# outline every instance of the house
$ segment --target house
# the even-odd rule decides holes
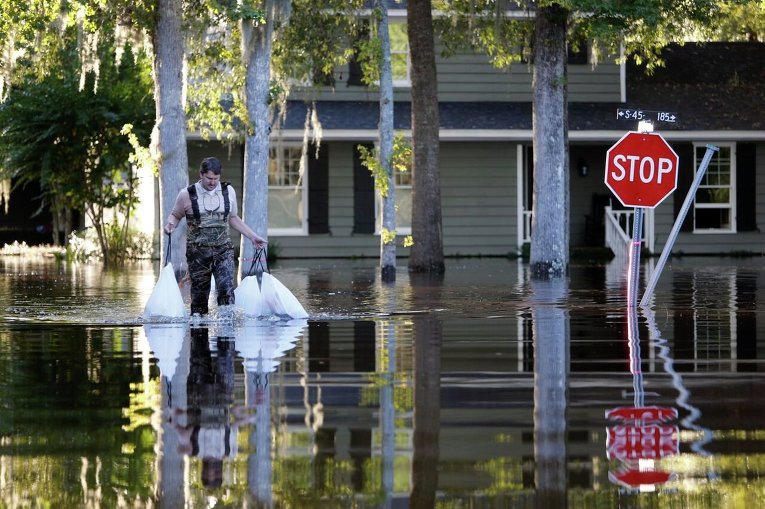
[[[568,69],[570,164],[571,246],[603,246],[609,220],[626,232],[632,211],[624,210],[603,183],[606,150],[636,123],[617,119],[617,109],[627,108],[676,112],[679,121],[655,126],[680,156],[678,190],[656,208],[646,210],[645,244],[650,252],[661,251],[708,143],[719,147],[675,244],[675,254],[763,253],[765,212],[765,43],[691,43],[668,46],[662,53],[667,65],[648,76],[640,66],[611,58],[593,65],[585,53],[571,54]],[[518,63],[508,71],[494,68],[484,55],[465,53],[437,60],[441,131],[440,146],[444,255],[516,256],[530,240],[533,171],[532,164],[531,67]],[[269,201],[269,237],[282,257],[375,257],[379,255],[379,203],[369,171],[361,165],[357,145],[372,145],[377,138],[378,92],[361,84],[352,66],[335,69],[333,87],[292,90],[284,117],[273,127]],[[391,10],[391,38],[393,42],[395,127],[407,134],[410,124],[410,104],[404,12]],[[190,136],[189,163],[192,167],[207,154],[222,158],[227,175],[241,196],[242,151]],[[396,186],[398,239],[408,232],[411,216],[411,182],[405,172]],[[318,153],[313,145],[300,175],[301,148],[307,115],[316,115],[321,131]],[[409,249],[399,246],[398,255],[406,256]]]

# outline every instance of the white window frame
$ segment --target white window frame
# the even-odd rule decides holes
[[[375,234],[380,236],[382,228],[382,220],[383,198],[377,188],[375,188]],[[397,224],[396,227],[396,232],[397,236],[404,235],[411,235],[411,217],[409,223],[409,227],[402,227]],[[407,185],[395,185],[396,201],[400,197],[399,189],[407,189],[411,191],[412,187],[413,187],[411,183]],[[395,181],[395,177],[399,172],[394,169],[394,183]],[[379,146],[375,143],[375,148],[376,152],[379,151]],[[409,170],[410,176],[412,170]],[[413,174],[410,179],[410,183],[413,176]],[[396,208],[398,207],[398,203],[396,203]]]
[[[307,160],[306,154],[302,152],[302,146],[298,143],[278,143],[269,147],[269,167],[271,162],[271,149],[277,154],[277,164],[283,169],[285,151],[296,149],[301,151],[300,172],[299,180],[301,187],[300,191],[301,195],[302,211],[301,226],[294,228],[275,228],[269,226],[268,231],[269,236],[273,235],[278,236],[304,236],[308,235],[308,225],[307,221],[308,211],[308,183]],[[269,183],[268,188],[270,197],[272,189],[295,189],[294,185],[273,185]],[[269,208],[269,218],[271,217]]]
[[[409,45],[406,20],[402,19],[389,19],[389,35],[391,28],[395,25],[404,27],[404,33],[407,34],[407,42],[406,49],[403,51],[394,53],[392,46],[391,49],[391,58],[395,54],[404,54],[406,59],[406,77],[403,79],[397,79],[393,77],[393,88],[411,87],[411,62],[409,52]]]
[[[712,144],[720,148],[729,148],[730,158],[729,164],[730,168],[729,199],[729,203],[727,207],[716,204],[699,204],[694,198],[694,203],[693,234],[734,234],[737,232],[736,217],[736,162],[735,158],[736,148],[736,142],[713,142]],[[696,228],[696,211],[700,209],[727,209],[729,210],[730,216],[730,228]],[[698,157],[699,148],[704,148],[708,143],[693,143],[694,163],[694,176],[701,162],[701,158]],[[708,169],[699,188],[700,189],[704,188],[703,182],[707,179],[709,174]],[[713,157],[710,166],[719,155],[718,151]]]

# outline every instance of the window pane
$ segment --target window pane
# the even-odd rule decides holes
[[[282,186],[294,186],[300,184],[300,174],[301,148],[290,147],[277,151],[273,149],[270,151],[269,168],[269,185]]]
[[[699,190],[696,195],[696,204],[724,204],[726,205],[730,203],[730,188],[705,188]]]
[[[731,159],[732,149],[731,145],[720,144],[720,150],[713,154],[695,197],[694,225],[697,230],[712,230],[716,229],[732,231],[733,227],[732,223],[733,213],[732,207],[733,185],[733,163]],[[697,169],[706,153],[706,147],[697,145],[695,149],[695,164]]]
[[[271,188],[269,191],[268,200],[269,228],[302,228],[302,192],[298,189],[277,189]]]
[[[395,185],[400,186],[410,186],[412,182],[411,179],[412,174],[411,171],[402,171],[398,170],[400,171],[395,171]]]
[[[408,78],[407,71],[407,60],[406,55],[391,55],[392,76],[393,80],[405,80]]]
[[[711,208],[697,208],[695,211],[695,229],[730,229],[730,210],[726,208],[725,209]]]
[[[389,23],[389,32],[391,48],[391,52],[396,53],[404,52],[404,53],[408,52],[408,42],[407,25],[402,23]]]
[[[268,200],[269,228],[280,229],[303,229],[303,184],[300,174],[301,158],[302,152],[299,147],[272,147],[269,153],[269,164],[268,171],[269,191]]]
[[[412,206],[412,193],[411,188],[396,188],[396,226],[397,230],[403,228],[411,228]]]

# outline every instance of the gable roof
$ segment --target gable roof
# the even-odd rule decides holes
[[[734,42],[730,43],[692,43],[670,45],[661,52],[666,64],[648,76],[644,66],[636,65],[631,59],[626,65],[626,102],[573,102],[569,104],[569,134],[574,137],[578,134],[586,136],[586,131],[625,131],[636,127],[616,118],[617,109],[624,108],[676,112],[679,118],[677,124],[663,124],[656,128],[664,131],[765,131],[765,43]],[[532,126],[532,106],[530,102],[441,102],[439,106],[441,131],[459,130],[469,138],[471,132],[515,131],[518,138],[529,139]],[[379,108],[378,102],[319,101],[315,105],[325,136],[334,130],[351,131],[366,131],[366,137],[373,137],[378,126]],[[282,129],[302,131],[308,104],[290,100]],[[410,102],[395,102],[394,119],[396,129],[410,129]]]

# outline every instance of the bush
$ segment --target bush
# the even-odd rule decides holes
[[[110,223],[105,231],[109,238],[109,245],[122,247],[112,250],[109,255],[111,262],[125,260],[146,259],[151,257],[152,251],[152,240],[149,235],[132,229],[129,230],[126,238],[122,238],[122,229],[116,224]],[[103,254],[94,228],[90,227],[80,231],[70,233],[66,253],[67,259],[75,261],[88,261],[96,259],[103,260]]]

